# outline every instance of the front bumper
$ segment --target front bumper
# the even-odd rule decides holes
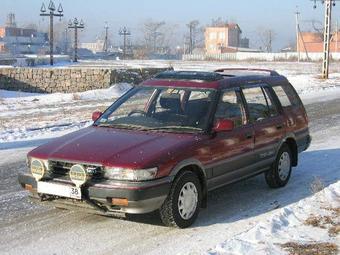
[[[86,186],[82,187],[82,200],[77,200],[66,198],[56,197],[49,195],[47,201],[55,202],[59,204],[63,204],[67,205],[71,204],[75,206],[85,204],[90,204],[95,208],[104,212],[139,214],[152,212],[160,208],[167,196],[171,186],[172,180],[171,176],[151,181],[139,182],[107,181],[97,182],[89,182]],[[18,180],[22,187],[27,189],[28,186],[31,192],[31,196],[40,199],[42,194],[37,194],[37,183],[33,176],[29,174],[19,174]],[[127,199],[128,203],[126,206],[120,206],[112,204],[112,198],[123,199]],[[63,180],[51,180],[52,182],[56,182],[67,185],[73,185],[72,182]]]

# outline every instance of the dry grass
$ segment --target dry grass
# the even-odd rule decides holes
[[[323,228],[325,229],[327,225],[332,224],[330,225],[334,225],[335,224],[330,216],[316,216],[312,215],[306,219],[304,223],[305,225],[309,225],[315,227]]]
[[[325,242],[327,243],[317,243],[305,244],[301,244],[294,242],[287,242],[289,243],[282,244],[281,247],[282,247],[290,253],[288,254],[295,255],[334,255],[338,254],[338,248],[336,244]]]
[[[337,236],[340,232],[340,207],[336,208],[332,208],[328,207],[329,208],[324,208],[324,209],[332,212],[330,216],[319,216],[311,215],[305,220],[304,224],[309,225],[314,227],[318,227],[324,229],[328,229],[328,235],[332,237]]]
[[[332,212],[333,215],[334,213],[336,217],[340,217],[340,207],[335,208],[331,207],[325,207],[327,208],[322,208],[324,209]]]
[[[316,176],[313,180],[310,185],[310,189],[312,193],[316,193],[324,189],[324,187],[325,187],[323,182],[322,182],[321,178]]]
[[[331,237],[337,236],[340,232],[340,224],[336,224],[336,225],[329,228],[328,231],[329,236],[333,236]]]

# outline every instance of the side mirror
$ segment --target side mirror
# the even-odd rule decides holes
[[[234,122],[232,120],[228,119],[218,119],[215,124],[213,128],[213,131],[217,132],[221,132],[230,131],[234,129]]]
[[[102,112],[96,111],[97,112],[93,112],[92,117],[92,119],[94,122],[100,118],[102,114]]]

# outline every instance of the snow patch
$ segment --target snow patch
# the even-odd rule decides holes
[[[208,254],[260,254],[286,254],[279,245],[284,243],[293,241],[299,243],[322,242],[327,242],[336,243],[336,237],[329,237],[327,230],[320,228],[316,229],[313,227],[305,225],[304,222],[310,214],[323,215],[329,214],[328,208],[340,208],[340,180],[312,196],[299,201],[299,202],[278,210],[277,212],[266,220],[259,223],[247,231],[233,237],[215,246],[215,248],[208,250]]]

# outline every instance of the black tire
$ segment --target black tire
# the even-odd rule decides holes
[[[190,171],[185,171],[181,173],[174,181],[168,196],[159,210],[161,219],[164,225],[171,227],[184,228],[188,227],[193,224],[196,219],[198,215],[201,204],[202,198],[202,190],[201,185],[199,179],[196,174]],[[195,188],[196,188],[198,197],[195,211],[189,219],[184,219],[181,215],[179,209],[178,204],[180,193],[182,189],[185,185],[190,183],[194,184]]]
[[[277,188],[284,187],[288,182],[289,181],[292,169],[292,154],[290,149],[288,145],[287,144],[283,144],[280,149],[277,155],[277,157],[270,170],[265,173],[265,180],[269,187],[273,188]],[[289,157],[289,170],[288,174],[280,174],[280,166],[282,162],[280,162],[281,157],[287,157],[287,154]]]

